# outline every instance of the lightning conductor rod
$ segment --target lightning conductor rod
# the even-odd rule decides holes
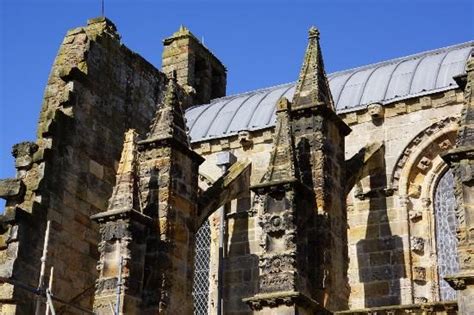
[[[224,256],[225,230],[225,224],[226,208],[228,208],[229,204],[225,204],[218,210],[220,219],[219,230],[219,242],[218,265],[218,274],[217,303],[217,315],[221,315],[224,314],[223,296],[224,276],[224,266],[223,262]],[[220,152],[217,156],[217,164],[221,169],[224,175],[228,170],[231,165],[236,162],[236,157],[232,153],[227,151],[228,152]]]
[[[105,6],[104,1],[106,0],[101,0],[101,16],[104,17],[105,15]]]

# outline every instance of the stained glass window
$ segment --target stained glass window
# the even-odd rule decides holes
[[[456,299],[456,293],[443,278],[448,275],[456,273],[459,269],[459,264],[457,254],[457,240],[456,236],[457,220],[455,214],[454,179],[452,171],[448,170],[439,181],[435,191],[434,202],[436,226],[436,234],[438,269],[440,281],[440,296],[443,301]]]
[[[194,307],[194,315],[208,315],[209,283],[209,277],[210,255],[211,235],[209,222],[207,219],[205,222],[198,230],[195,243],[196,249],[194,265],[193,293]]]

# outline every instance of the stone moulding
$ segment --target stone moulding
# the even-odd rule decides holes
[[[386,315],[405,314],[417,314],[422,313],[423,310],[442,314],[446,314],[447,311],[449,315],[450,314],[455,314],[458,309],[457,301],[447,301],[445,302],[436,302],[415,304],[397,305],[378,307],[350,310],[344,311],[340,311],[333,313],[336,315],[357,315],[374,314],[381,315],[388,314]]]
[[[435,123],[423,130],[417,135],[414,137],[403,151],[399,157],[393,168],[390,187],[395,190],[400,190],[401,186],[406,185],[401,179],[405,177],[407,169],[411,169],[413,165],[424,151],[425,147],[433,142],[433,135],[440,140],[442,136],[458,129],[458,117],[448,117]],[[442,151],[452,147],[453,143],[447,143],[445,139],[439,144]],[[426,164],[426,160],[423,165],[424,167]]]
[[[296,305],[301,305],[305,306],[310,309],[317,314],[332,314],[326,310],[317,302],[304,294],[294,291],[285,291],[287,292],[268,293],[264,293],[258,294],[252,297],[242,299],[243,302],[248,304],[251,309],[256,311],[260,310],[264,307],[275,307],[283,305],[291,306]]]
[[[458,290],[465,290],[467,285],[473,285],[474,283],[474,273],[470,272],[467,273],[460,273],[456,275],[448,276],[444,278],[450,285],[453,289]]]

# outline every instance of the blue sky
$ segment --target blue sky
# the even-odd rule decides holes
[[[184,24],[212,50],[228,68],[228,94],[240,92],[292,81],[297,78],[307,40],[307,30],[312,24],[320,28],[322,45],[327,71],[332,72],[454,44],[474,39],[473,15],[474,9],[471,1],[404,0],[398,1],[297,1],[258,1],[185,1],[105,0],[106,15],[116,24],[125,44],[143,56],[157,67],[161,67],[162,39],[176,31],[180,24]],[[64,35],[68,29],[86,24],[88,18],[100,16],[100,0],[0,0],[0,178],[14,176],[13,160],[10,153],[12,145],[20,141],[34,140],[44,89],[51,65]]]

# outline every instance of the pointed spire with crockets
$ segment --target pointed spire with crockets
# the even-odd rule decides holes
[[[290,102],[284,97],[279,100],[277,106],[276,115],[277,115],[275,132],[273,136],[273,140],[274,146],[271,154],[269,166],[266,174],[264,178],[264,184],[274,184],[282,182],[294,181],[296,179],[295,166],[295,153],[290,121]]]
[[[161,105],[159,105],[148,134],[146,141],[149,142],[154,140],[173,139],[189,147],[189,141],[186,130],[186,125],[185,120],[179,99],[177,93],[177,84],[174,75],[169,81],[164,99]]]
[[[309,29],[309,42],[306,51],[302,67],[297,84],[294,97],[293,98],[293,110],[299,110],[297,109],[319,106],[324,106],[334,110],[334,105],[325,71],[319,40],[319,31],[314,26]]]
[[[125,138],[120,162],[117,170],[116,181],[108,206],[108,211],[127,211],[132,210],[141,211],[140,207],[138,188],[137,159],[137,133],[132,128],[125,133]]]

